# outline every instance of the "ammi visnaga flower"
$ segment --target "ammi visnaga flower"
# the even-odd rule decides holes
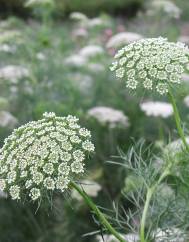
[[[58,117],[53,113],[44,113],[44,119],[30,122],[13,131],[13,132],[5,141],[4,145],[0,151],[0,189],[10,195],[12,199],[22,199],[28,196],[33,200],[42,199],[49,192],[51,193],[56,190],[62,192],[63,192],[68,188],[69,182],[75,179],[80,174],[84,173],[84,161],[89,153],[94,152],[94,146],[90,140],[91,136],[90,131],[84,128],[81,128],[76,117],[70,115],[66,117]]]
[[[117,77],[126,79],[126,87],[134,90],[140,86],[149,91],[155,90],[162,95],[167,93],[169,86],[181,83],[182,75],[186,69],[189,61],[189,49],[182,43],[177,42],[177,43],[170,42],[165,38],[160,37],[158,38],[149,38],[136,41],[126,46],[118,51],[115,56],[116,61],[112,65],[110,68],[111,71],[115,71]]]

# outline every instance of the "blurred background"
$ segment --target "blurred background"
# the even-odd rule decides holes
[[[160,97],[150,93],[132,94],[126,90],[124,81],[117,80],[109,69],[115,53],[118,49],[136,40],[147,37],[165,36],[171,41],[180,41],[189,44],[189,2],[185,0],[75,0],[0,0],[0,141],[2,146],[4,138],[11,133],[14,128],[31,120],[40,119],[44,111],[52,111],[61,116],[72,114],[79,117],[83,126],[91,130],[96,149],[94,156],[87,163],[87,175],[82,179],[87,191],[98,205],[113,218],[115,225],[118,229],[131,233],[130,228],[119,220],[118,215],[124,220],[125,212],[130,209],[136,210],[125,195],[133,189],[138,181],[120,164],[124,162],[120,156],[122,152],[126,153],[133,144],[139,140],[145,139],[147,145],[153,143],[155,151],[177,136],[176,135],[173,116],[162,109],[156,114],[142,107],[142,103],[152,101],[168,102],[165,97]],[[0,201],[0,242],[95,242],[104,241],[98,236],[103,233],[101,226],[77,193],[70,192],[61,197],[55,197],[52,207],[42,204],[38,209],[35,203],[23,204],[7,199],[5,194],[1,194]],[[184,86],[176,91],[176,95],[179,108],[184,121],[188,123],[189,95],[189,74],[183,75]],[[137,227],[137,217],[135,221]]]

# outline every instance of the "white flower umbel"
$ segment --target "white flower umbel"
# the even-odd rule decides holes
[[[100,107],[95,107],[88,110],[88,114],[89,116],[94,118],[100,123],[104,125],[107,124],[110,128],[121,127],[128,127],[129,125],[128,117],[122,112],[123,111],[118,110],[108,107],[98,106]]]
[[[156,102],[150,101],[146,102],[144,102],[140,104],[140,107],[142,111],[144,111],[147,116],[151,116],[158,117],[167,118],[172,115],[173,115],[173,108],[171,104],[165,102],[161,102],[157,101]]]
[[[13,131],[13,132],[5,141],[4,145],[0,151],[0,190],[7,192],[13,199],[21,199],[28,195],[33,200],[41,198],[46,194],[48,190],[52,191],[57,190],[64,192],[68,187],[69,182],[79,174],[84,173],[84,161],[89,153],[94,151],[94,146],[90,140],[91,136],[89,131],[85,128],[81,128],[76,117],[70,115],[66,117],[58,117],[53,113],[44,113],[44,118],[41,120],[30,122]]]
[[[125,79],[127,88],[133,90],[137,89],[138,87],[142,87],[146,90],[151,92],[153,90],[162,95],[168,93],[169,86],[177,85],[181,83],[182,75],[186,69],[186,65],[189,60],[189,49],[183,44],[178,42],[176,43],[170,42],[165,38],[160,37],[158,38],[152,38],[144,39],[134,42],[123,48],[118,51],[115,56],[115,60],[109,70],[116,72],[115,73],[118,78]]]
[[[82,180],[80,184],[81,184],[82,189],[91,197],[97,197],[98,193],[102,188],[98,183],[90,180]],[[82,197],[81,196],[76,190],[72,190],[72,197],[77,200],[80,201],[82,201]]]

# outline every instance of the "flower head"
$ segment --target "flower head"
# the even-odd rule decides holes
[[[126,78],[126,87],[130,89],[135,89],[140,86],[149,91],[153,90],[157,92],[162,95],[167,93],[169,85],[173,85],[180,84],[182,77],[182,75],[187,67],[186,65],[189,61],[189,50],[184,44],[177,42],[178,43],[168,42],[166,38],[158,37],[160,38],[152,38],[144,39],[136,41],[121,49],[116,53],[115,57],[116,61],[112,65],[110,68],[111,71],[115,71],[117,78]]]
[[[89,116],[94,118],[95,119],[100,123],[103,125],[107,124],[110,128],[121,127],[128,127],[129,125],[129,120],[127,116],[120,110],[118,110],[108,107],[98,106],[100,107],[94,107],[88,110],[88,114]]]
[[[71,179],[84,172],[84,163],[87,153],[94,151],[94,146],[90,140],[91,136],[89,131],[85,128],[81,128],[76,117],[70,115],[66,117],[58,117],[53,113],[44,113],[44,118],[41,120],[30,122],[13,131],[13,132],[5,141],[4,145],[0,151],[0,190],[7,192],[13,199],[20,199],[26,195],[28,195],[33,201],[43,196],[48,190],[52,191],[57,190],[63,191],[68,188],[68,185]]]
[[[158,117],[167,118],[173,114],[173,108],[171,104],[165,102],[161,102],[155,101],[157,102],[148,101],[150,102],[144,102],[140,104],[140,107],[142,111],[144,111],[147,116],[151,116]]]

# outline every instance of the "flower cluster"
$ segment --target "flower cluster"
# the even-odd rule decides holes
[[[13,132],[5,141],[5,143],[0,152],[0,190],[7,192],[13,199],[21,199],[27,194],[33,201],[43,196],[49,191],[53,192],[55,190],[63,191],[68,188],[68,185],[71,179],[84,172],[84,161],[87,154],[94,151],[94,146],[90,140],[91,134],[88,130],[79,126],[77,118],[70,115],[66,117],[58,117],[53,113],[44,113],[44,118],[41,120],[30,122],[13,131]]]
[[[100,107],[94,107],[88,110],[88,114],[89,116],[94,118],[100,123],[103,125],[107,125],[106,124],[111,128],[120,127],[127,127],[131,124],[129,124],[129,120],[128,118],[122,111],[118,110],[108,107],[98,106]]]
[[[177,42],[178,43],[168,42],[166,38],[158,37],[160,38],[152,38],[144,39],[136,41],[121,49],[116,53],[115,57],[116,61],[112,65],[110,68],[111,71],[115,71],[117,78],[126,78],[126,87],[135,90],[138,86],[142,86],[145,89],[150,91],[153,90],[157,91],[160,95],[167,94],[169,85],[180,84],[182,74],[186,68],[186,64],[189,60],[189,50],[184,44]]]
[[[15,84],[20,79],[24,78],[29,77],[30,73],[29,74],[29,70],[22,66],[13,65],[10,65],[0,68],[0,79],[9,80],[11,82]]]
[[[165,102],[161,102],[157,101],[156,102],[150,101],[146,102],[144,102],[140,104],[140,107],[142,111],[144,111],[147,116],[159,117],[166,118],[167,118],[173,114],[173,108],[171,104]]]

